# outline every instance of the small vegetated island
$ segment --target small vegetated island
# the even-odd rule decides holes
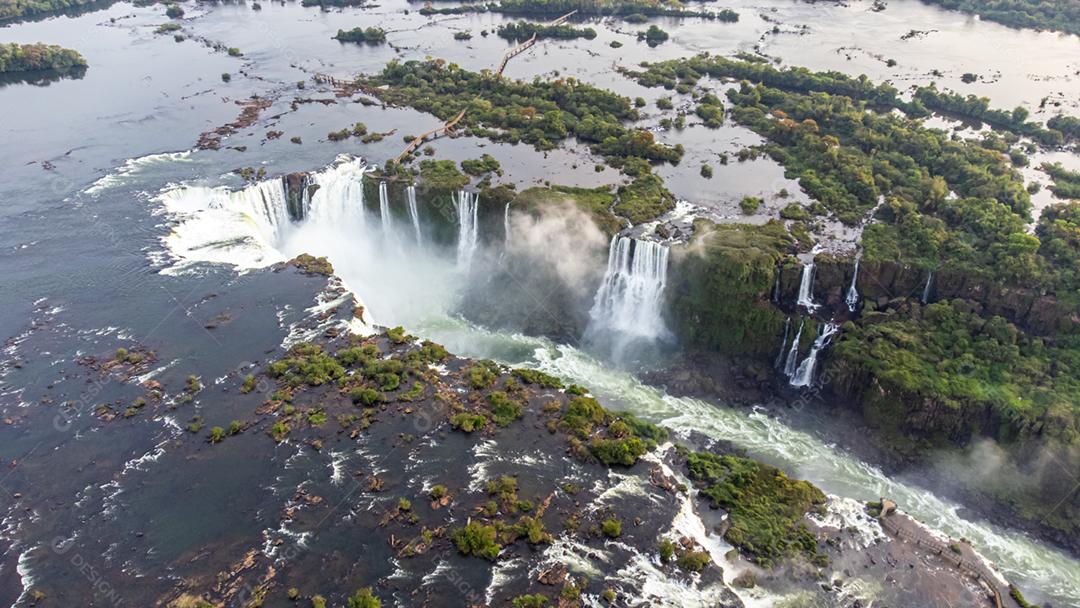
[[[1080,3],[1070,0],[923,0],[927,2],[948,9],[976,15],[984,19],[1000,23],[1012,27],[1051,30],[1080,35]]]
[[[563,25],[553,26],[524,21],[500,26],[497,35],[508,40],[528,40],[534,35],[539,39],[549,38],[560,39],[570,39],[583,38],[589,40],[593,39],[598,35],[593,28],[580,28],[569,25]]]
[[[386,43],[386,34],[383,29],[376,27],[363,28],[357,27],[349,30],[339,30],[333,38],[341,42],[363,43],[376,45]]]
[[[11,73],[46,71],[65,72],[86,68],[88,63],[78,52],[55,45],[39,44],[0,44],[0,74]]]
[[[0,22],[40,16],[72,9],[87,9],[98,5],[103,6],[111,4],[110,0],[6,0],[0,3]]]

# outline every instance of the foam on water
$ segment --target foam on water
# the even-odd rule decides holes
[[[893,499],[908,513],[953,538],[967,538],[1011,580],[1025,588],[1038,589],[1062,605],[1080,607],[1080,590],[1074,582],[1080,579],[1080,563],[1060,551],[1033,540],[1021,532],[1002,528],[982,520],[973,521],[960,516],[961,506],[941,498],[924,489],[892,479],[875,466],[862,461],[808,433],[792,428],[761,410],[734,409],[697,399],[674,397],[641,382],[628,373],[611,368],[575,348],[534,337],[488,331],[472,327],[459,320],[445,319],[427,325],[428,335],[462,346],[456,350],[470,356],[503,358],[507,363],[530,366],[589,387],[593,393],[612,407],[625,409],[680,432],[697,432],[734,443],[756,457],[782,463],[795,475],[813,482],[828,493],[858,500],[875,500],[883,496]]]

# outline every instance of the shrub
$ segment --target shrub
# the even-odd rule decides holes
[[[479,414],[473,414],[466,412],[460,412],[450,416],[450,422],[452,427],[467,433],[471,433],[484,427],[487,422],[486,416]]]
[[[780,212],[780,216],[785,219],[794,220],[808,220],[810,215],[806,208],[797,203],[791,203],[783,208]]]
[[[488,402],[492,412],[492,418],[495,423],[503,427],[507,426],[516,419],[521,417],[523,412],[523,406],[518,402],[510,399],[505,392],[499,391],[491,393],[488,397]]]
[[[369,387],[353,388],[349,394],[350,398],[354,404],[358,404],[366,406],[371,406],[382,400],[382,394],[378,391]]]
[[[489,387],[494,383],[500,370],[497,364],[489,360],[483,360],[477,362],[469,368],[467,375],[470,385],[477,390]]]
[[[279,443],[285,439],[291,429],[284,421],[276,421],[271,427],[269,431],[270,435]]]
[[[241,394],[247,394],[252,392],[256,387],[256,379],[254,375],[249,374],[245,376],[245,377],[242,385],[240,389]]]
[[[226,435],[225,429],[218,426],[216,426],[211,429],[209,439],[210,444],[217,443],[221,441]]]
[[[563,382],[557,377],[538,370],[522,368],[517,368],[512,371],[513,375],[527,384],[537,385],[543,388],[548,388],[559,389],[563,388]]]
[[[711,179],[713,176],[713,169],[710,165],[706,164],[702,164],[700,170],[701,176],[707,179]]]
[[[618,538],[621,534],[621,523],[618,519],[612,518],[608,518],[603,521],[601,525],[601,529],[604,535],[611,539]]]
[[[501,550],[501,546],[496,542],[497,532],[495,526],[485,525],[474,521],[469,523],[463,528],[459,529],[453,533],[452,537],[456,546],[462,554],[475,556],[494,561]]]
[[[677,564],[681,569],[693,572],[701,572],[711,561],[710,555],[704,551],[687,551],[678,556]]]
[[[648,448],[646,443],[636,437],[629,437],[618,439],[593,439],[589,445],[589,452],[602,463],[608,466],[615,465],[631,466],[636,463],[639,458],[646,453]]]
[[[229,47],[227,50],[228,55],[234,57],[238,57],[242,55],[241,50],[235,47]]]
[[[740,202],[740,207],[743,213],[747,215],[750,215],[756,212],[760,207],[763,202],[760,197],[745,196]]]
[[[227,433],[230,435],[235,435],[240,433],[243,429],[243,423],[238,420],[232,420],[229,425]]]
[[[320,426],[326,422],[327,418],[326,412],[320,409],[319,409],[308,412],[307,417],[308,422],[313,426]]]
[[[449,495],[449,491],[446,486],[440,484],[433,487],[430,492],[430,498],[437,501]]]
[[[541,608],[547,605],[549,599],[545,596],[541,594],[528,594],[515,597],[512,601],[513,608]]]
[[[656,105],[658,109],[665,110],[669,110],[674,108],[673,103],[670,97],[662,97],[657,100]]]
[[[320,595],[316,595],[311,598],[312,608],[326,608],[326,599]]]
[[[670,539],[664,538],[659,544],[659,555],[662,562],[665,563],[669,562],[674,558],[676,545]]]
[[[472,36],[471,32],[467,31],[459,31],[454,33],[453,38],[456,40],[462,41],[471,40],[473,36]]]
[[[177,19],[184,17],[185,12],[182,7],[176,4],[172,4],[167,7],[165,15],[170,18]]]
[[[366,587],[358,590],[349,598],[347,604],[349,608],[381,608],[381,602],[379,598],[375,596],[371,587]]]

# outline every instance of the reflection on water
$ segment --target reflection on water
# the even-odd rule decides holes
[[[62,79],[82,79],[87,71],[87,67],[79,66],[66,70],[38,70],[0,74],[0,88],[11,85],[24,83],[36,86],[47,86]]]

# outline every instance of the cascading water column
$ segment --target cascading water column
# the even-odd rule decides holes
[[[461,190],[453,201],[459,224],[457,251],[457,265],[459,269],[466,271],[471,267],[472,260],[478,247],[478,195]]]
[[[408,210],[413,227],[417,244],[422,246],[423,242],[417,202],[416,197],[416,190],[415,185],[409,185],[406,190],[406,194]]]
[[[854,268],[854,272],[851,283],[846,295],[845,301],[850,312],[855,312],[859,302],[859,295],[856,284],[858,275],[861,256],[861,253],[856,255]]]
[[[386,182],[382,181],[379,185],[379,193],[380,215],[383,234],[385,239],[388,241],[392,240],[392,234],[393,230],[392,221],[392,217],[390,212],[387,187]]]
[[[932,282],[934,274],[932,270],[931,270],[928,276],[921,298],[921,303],[924,305],[928,304],[931,292]]]
[[[779,369],[784,361],[784,356],[792,318],[788,317],[785,320],[784,330],[780,348],[774,363],[775,368]]]
[[[511,231],[510,226],[510,207],[511,203],[509,202],[505,204],[504,215],[504,243],[508,244],[510,240],[510,235]]]
[[[822,327],[821,332],[815,340],[808,355],[798,367],[790,382],[792,387],[805,387],[810,385],[813,381],[814,373],[818,357],[821,351],[831,340],[832,336],[838,332],[838,326],[830,322]]]
[[[813,300],[813,284],[815,272],[815,262],[812,260],[803,267],[798,295],[797,301],[797,305],[802,306],[811,312],[816,310],[818,306]]]
[[[595,297],[586,336],[591,342],[601,338],[611,341],[611,353],[616,361],[620,360],[626,349],[632,342],[639,341],[651,343],[668,338],[670,333],[663,318],[664,291],[667,281],[668,248],[656,242],[617,236],[611,240],[607,269]]]
[[[798,329],[786,358],[784,369],[784,374],[790,379],[794,376],[797,370],[798,362],[798,350],[802,332],[805,321],[802,320]]]

